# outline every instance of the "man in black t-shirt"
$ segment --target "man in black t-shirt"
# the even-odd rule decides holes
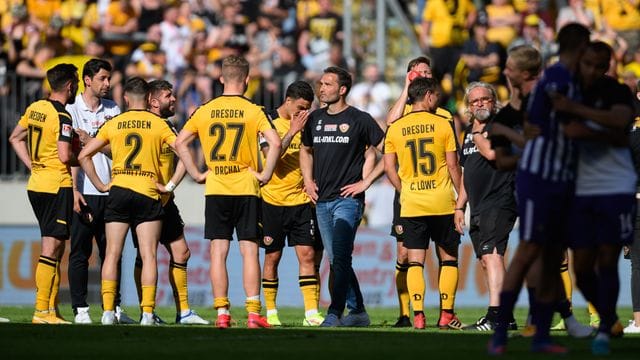
[[[348,105],[345,100],[352,83],[351,77],[346,70],[336,67],[330,67],[325,70],[320,82],[318,94],[319,100],[328,105],[311,113],[302,134],[302,148],[300,152],[300,166],[303,174],[305,190],[316,206],[318,226],[334,275],[331,287],[331,304],[324,322],[321,326],[331,327],[340,326],[368,326],[370,321],[365,309],[357,278],[352,266],[352,254],[357,228],[361,220],[364,206],[364,192],[384,170],[382,161],[378,162],[372,172],[363,179],[363,169],[366,149],[371,146],[381,150],[383,143],[384,133],[372,117],[368,114]],[[350,288],[356,293],[356,307],[346,317],[342,318],[348,292]]]
[[[469,231],[476,255],[483,267],[489,290],[489,307],[486,314],[475,323],[464,328],[471,330],[488,331],[493,329],[497,319],[500,292],[505,273],[504,257],[510,232],[513,228],[517,214],[514,192],[515,188],[513,171],[499,171],[495,165],[495,154],[487,135],[487,125],[495,120],[497,109],[496,103],[497,97],[494,87],[484,82],[473,82],[465,89],[465,102],[471,115],[471,122],[467,129],[462,149],[461,163],[464,168],[463,187],[457,201],[455,214],[457,231],[462,231],[462,224],[464,220],[464,211],[467,200],[470,206],[470,224]]]

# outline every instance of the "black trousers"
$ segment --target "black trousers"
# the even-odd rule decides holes
[[[71,243],[68,270],[69,284],[72,306],[75,314],[78,307],[85,307],[89,306],[87,302],[89,273],[89,259],[93,251],[93,239],[95,239],[98,250],[101,266],[104,260],[106,248],[104,213],[106,205],[107,196],[101,195],[84,195],[84,199],[93,212],[93,222],[90,224],[86,224],[81,221],[79,214],[74,212],[71,231]],[[118,285],[116,295],[115,304],[119,305],[121,300],[120,291],[120,274],[121,260],[118,263]],[[101,271],[97,276],[101,279]]]

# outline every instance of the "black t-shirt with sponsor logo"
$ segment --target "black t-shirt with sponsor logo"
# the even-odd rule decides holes
[[[328,114],[326,108],[318,109],[311,113],[302,134],[302,143],[306,146],[313,148],[313,175],[319,189],[318,193],[320,201],[332,200],[339,197],[343,186],[362,180],[362,174],[365,150],[370,146],[377,146],[384,139],[384,132],[370,115],[351,106],[337,114]],[[364,193],[360,193],[357,198],[364,199]]]
[[[516,211],[515,194],[515,173],[512,171],[502,171],[497,169],[494,161],[490,161],[480,154],[473,140],[471,124],[467,129],[462,149],[462,153],[460,162],[464,169],[464,186],[468,196],[468,200],[472,217],[478,215],[483,211],[492,208],[498,208]]]

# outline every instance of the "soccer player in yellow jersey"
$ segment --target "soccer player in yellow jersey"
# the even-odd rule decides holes
[[[445,118],[434,113],[439,96],[436,80],[425,78],[417,78],[409,85],[409,96],[414,102],[413,111],[392,124],[387,131],[384,159],[386,174],[393,185],[400,192],[401,216],[404,228],[404,245],[408,250],[409,267],[407,273],[408,290],[411,297],[414,313],[414,328],[425,329],[425,316],[423,311],[425,286],[423,270],[426,252],[431,238],[437,245],[437,255],[442,263],[457,262],[460,235],[455,231],[454,218],[455,195],[453,190],[459,191],[461,176],[461,171],[458,163],[457,146],[454,132],[449,121]],[[451,319],[456,319],[451,308]],[[441,296],[441,302],[447,300]]]
[[[159,242],[164,245],[170,255],[169,272],[168,276],[173,292],[176,309],[176,324],[192,325],[196,324],[205,325],[210,323],[201,318],[195,311],[191,310],[188,301],[187,262],[190,256],[190,251],[184,235],[184,224],[174,200],[173,191],[182,179],[186,173],[184,166],[180,161],[176,162],[176,157],[174,151],[168,144],[164,144],[161,151],[160,164],[162,179],[170,179],[165,186],[167,192],[161,195],[164,214],[161,234]],[[171,129],[175,132],[175,127],[169,118],[175,115],[175,98],[172,84],[164,80],[149,81],[149,96],[148,107],[150,112],[163,118]],[[141,277],[143,262],[138,251],[135,264],[134,275],[139,298],[141,298]],[[155,322],[159,324],[164,323],[156,314]],[[137,244],[137,238],[134,233],[134,240]]]
[[[396,288],[398,293],[400,315],[394,327],[411,327],[411,322],[409,318],[409,309],[410,301],[406,283],[408,267],[408,259],[407,250],[403,245],[403,234],[404,228],[400,213],[399,193],[396,192],[393,207],[394,214],[391,235],[397,238]],[[453,317],[447,310],[452,310],[454,306],[455,293],[457,289],[458,275],[457,262],[448,261],[440,263],[439,281],[438,283],[442,299],[441,306],[441,315],[437,325],[443,328],[453,327],[457,329],[461,325],[457,318]],[[428,78],[433,78],[430,59],[424,56],[420,56],[410,61],[407,68],[407,74],[403,91],[388,113],[387,118],[387,125],[390,125],[401,117],[411,112],[413,107],[408,95],[408,88],[414,76]],[[453,124],[452,116],[449,111],[438,106],[434,113],[446,118]]]
[[[243,281],[246,297],[245,307],[248,314],[247,326],[251,328],[270,327],[265,318],[260,316],[261,309],[260,292],[260,270],[258,242],[261,236],[260,227],[260,185],[269,182],[281,152],[281,139],[262,108],[243,97],[249,80],[249,62],[240,56],[229,56],[223,60],[221,81],[224,86],[223,94],[198,108],[192,115],[178,135],[177,143],[178,153],[188,172],[197,182],[206,182],[205,237],[210,240],[211,268],[210,272],[214,299],[214,306],[217,310],[216,327],[227,328],[231,323],[226,260],[235,228],[238,237],[240,250],[243,260]],[[189,150],[189,145],[197,136],[200,140],[208,169],[205,174],[199,171]],[[258,138],[261,133],[269,145],[263,172],[257,173],[259,159]]]
[[[107,245],[105,258],[102,269],[102,289],[103,309],[102,324],[106,325],[115,324],[114,301],[117,279],[117,263],[121,256],[126,235],[131,225],[137,234],[139,251],[143,260],[143,267],[141,276],[142,292],[141,306],[142,310],[141,325],[155,325],[154,314],[157,277],[156,252],[162,226],[163,210],[161,200],[161,191],[166,191],[160,165],[161,153],[164,145],[174,146],[176,135],[162,118],[147,111],[148,84],[143,79],[136,77],[127,81],[124,88],[125,100],[128,110],[106,122],[80,153],[78,159],[83,169],[96,188],[101,191],[109,191],[105,216]],[[111,184],[104,184],[97,175],[91,157],[107,144],[111,144],[112,160],[113,160]]]
[[[301,138],[300,132],[305,125],[314,96],[313,88],[305,81],[296,81],[287,87],[284,103],[272,114],[274,126],[282,140],[282,154],[277,163],[272,179],[262,189],[262,211],[263,237],[261,245],[265,250],[262,285],[267,309],[267,320],[270,325],[281,325],[276,308],[276,299],[278,287],[278,268],[286,238],[289,246],[294,247],[299,263],[299,285],[304,299],[305,315],[302,326],[318,326],[325,320],[318,312],[318,293],[319,283],[315,266],[316,251],[322,251],[320,240],[315,234],[315,216],[310,199],[305,192],[299,161]]]
[[[70,64],[60,64],[47,71],[47,79],[51,86],[51,93],[48,99],[35,102],[28,107],[11,134],[10,141],[18,157],[31,172],[27,188],[29,199],[39,224],[41,235],[41,251],[35,274],[36,292],[35,312],[31,322],[41,324],[66,324],[70,323],[60,317],[57,310],[57,297],[60,280],[60,261],[64,251],[65,241],[69,239],[73,207],[72,181],[70,167],[77,161],[72,149],[73,128],[71,115],[65,110],[65,104],[74,102],[78,86],[77,68]]]

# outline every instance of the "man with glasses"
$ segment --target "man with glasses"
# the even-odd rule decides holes
[[[471,117],[471,122],[467,129],[462,149],[461,164],[464,168],[462,179],[463,186],[459,195],[455,211],[455,225],[458,232],[463,233],[465,210],[468,200],[470,207],[470,225],[469,232],[476,255],[482,266],[489,293],[489,306],[486,314],[475,323],[464,328],[467,330],[489,331],[493,329],[497,319],[500,291],[505,273],[504,257],[510,232],[513,228],[517,215],[514,192],[515,188],[515,177],[513,171],[499,171],[495,163],[496,155],[487,136],[487,129],[494,120],[497,112],[495,88],[489,84],[482,82],[473,82],[465,89],[465,102]],[[513,317],[510,322],[515,326]]]

